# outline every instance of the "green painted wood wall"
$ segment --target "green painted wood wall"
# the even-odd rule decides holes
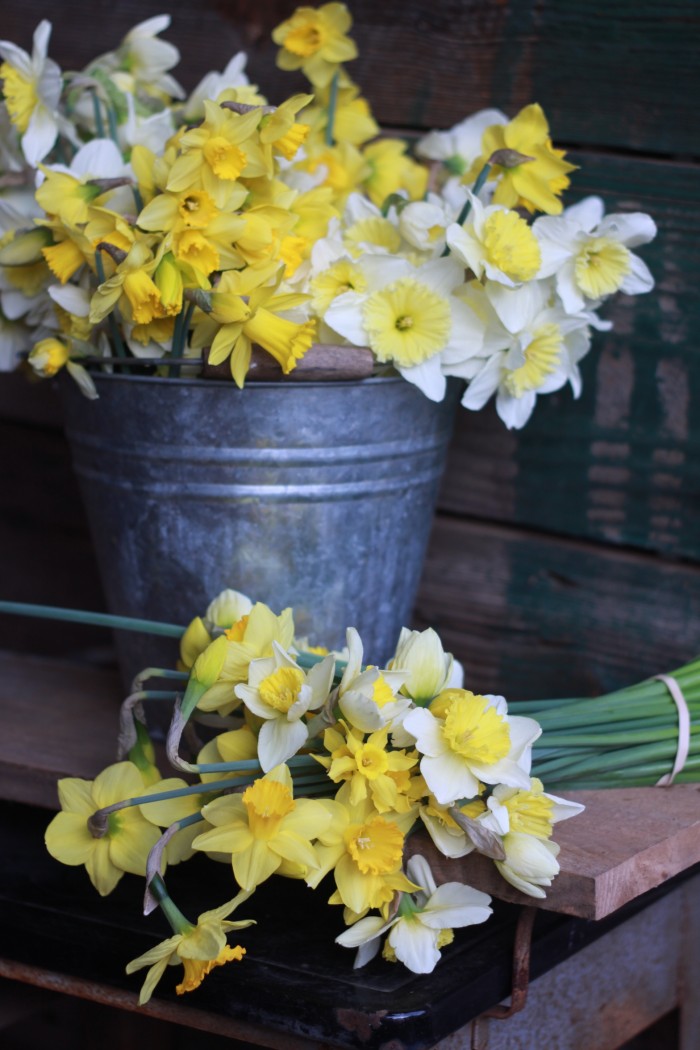
[[[599,692],[684,662],[700,651],[700,157],[698,125],[700,6],[693,2],[597,2],[590,0],[469,0],[454,2],[349,0],[361,54],[351,71],[371,98],[379,121],[406,134],[454,123],[474,110],[493,104],[512,114],[532,100],[544,106],[557,144],[566,147],[579,167],[568,201],[595,191],[611,210],[648,210],[660,226],[658,240],[642,252],[658,282],[651,296],[618,298],[606,311],[616,328],[598,336],[583,366],[584,394],[578,402],[566,391],[542,400],[526,430],[506,432],[492,410],[460,414],[415,617],[417,625],[435,624],[467,667],[470,686],[514,698]],[[0,591],[17,599],[97,605],[102,597],[66,452],[49,392],[0,376]],[[183,52],[181,79],[190,89],[208,68],[221,68],[237,49],[249,50],[249,74],[272,96],[290,93],[294,80],[276,70],[268,32],[296,6],[286,0],[203,1],[177,7],[169,37]],[[40,16],[54,20],[52,53],[64,67],[78,67],[117,41],[133,23],[163,10],[161,2],[62,0],[48,4],[4,0],[0,35],[27,46]],[[4,621],[0,644],[26,649],[86,651],[105,642],[94,630],[71,633]]]

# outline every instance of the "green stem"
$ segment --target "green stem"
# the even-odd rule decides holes
[[[157,874],[150,881],[149,888],[159,905],[175,934],[185,934],[195,927],[177,907],[168,893],[161,875]]]
[[[188,332],[191,320],[196,304],[190,301],[181,311],[177,318],[173,334],[171,356],[177,360],[183,357]],[[170,376],[177,376],[179,373],[179,367],[173,366],[170,371]]]
[[[0,613],[4,613],[85,624],[154,635],[179,638],[186,631],[184,626],[137,618],[50,606],[0,600]]]
[[[476,196],[483,187],[487,179],[491,169],[491,165],[487,162],[480,172],[472,188],[472,193]],[[471,202],[468,197],[460,212],[456,221],[459,226],[463,224],[467,218],[471,210]],[[447,244],[442,253],[443,257],[450,254],[450,248]]]
[[[93,110],[97,133],[97,137],[102,138],[106,138],[104,123],[100,107],[100,102],[95,89],[91,90]]]
[[[332,147],[334,144],[334,136],[333,134],[339,82],[339,73],[337,70],[331,81],[325,135],[325,141],[327,146]]]

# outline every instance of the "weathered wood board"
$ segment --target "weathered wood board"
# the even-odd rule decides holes
[[[492,862],[483,856],[472,855],[456,860],[447,860],[435,848],[426,835],[414,852],[423,852],[428,859],[438,882],[463,881],[502,900],[597,920],[615,912],[626,903],[700,862],[700,784],[683,784],[665,788],[634,788],[571,792],[566,796],[587,806],[583,813],[555,826],[554,840],[560,845],[560,872],[543,900],[535,899],[516,890],[502,878]]]
[[[56,782],[60,777],[75,776],[91,779],[104,767],[115,761],[118,714],[121,689],[116,674],[83,665],[48,658],[26,657],[0,651],[0,798],[54,809],[58,808]]]

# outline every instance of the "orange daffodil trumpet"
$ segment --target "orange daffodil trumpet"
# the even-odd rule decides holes
[[[316,343],[370,347],[378,374],[399,373],[435,402],[445,398],[450,377],[466,384],[462,406],[477,411],[493,396],[498,414],[508,428],[524,427],[539,397],[568,385],[576,398],[581,392],[580,360],[590,351],[592,330],[611,327],[597,312],[615,293],[638,294],[652,290],[653,275],[633,250],[656,235],[652,219],[642,214],[605,216],[600,198],[588,198],[566,210],[561,199],[576,168],[554,143],[544,110],[536,101],[512,116],[491,108],[469,115],[450,129],[430,131],[411,148],[404,139],[381,135],[369,102],[347,71],[358,53],[347,5],[335,2],[299,7],[273,30],[279,69],[304,73],[311,91],[269,101],[248,79],[243,52],[203,78],[188,98],[173,75],[179,51],[161,36],[171,24],[168,14],[146,19],[81,72],[64,74],[47,53],[51,25],[43,20],[37,28],[31,55],[9,41],[0,41],[0,84],[7,127],[1,155],[13,179],[29,165],[26,188],[15,211],[0,204],[0,317],[4,344],[0,367],[15,367],[25,346],[43,345],[29,360],[39,375],[49,375],[60,355],[45,356],[47,338],[68,346],[65,368],[90,398],[98,392],[88,373],[100,357],[123,358],[138,370],[183,358],[231,378],[242,388],[260,350],[283,377],[294,371]],[[55,295],[55,282],[89,299],[86,313],[68,312]],[[180,375],[180,361],[166,373]]]
[[[46,830],[46,847],[57,861],[84,869],[100,895],[108,894],[127,873],[146,877],[145,912],[160,908],[173,934],[127,965],[127,974],[148,967],[139,1002],[146,1003],[169,966],[184,967],[177,994],[195,990],[210,971],[232,961],[245,962],[248,920],[228,917],[271,877],[301,879],[313,890],[328,884],[327,903],[341,907],[347,930],[336,939],[341,946],[358,948],[355,966],[365,964],[383,946],[383,957],[420,973],[430,973],[461,927],[486,921],[491,913],[489,896],[457,881],[438,886],[411,833],[423,825],[435,849],[452,860],[476,851],[492,859],[504,879],[532,897],[542,897],[558,871],[554,825],[581,812],[582,806],[546,792],[541,781],[531,775],[532,748],[541,731],[537,721],[509,712],[505,699],[464,689],[464,671],[433,630],[401,632],[387,667],[366,664],[363,642],[356,628],[347,628],[347,648],[337,653],[295,638],[292,609],[279,613],[231,588],[216,596],[182,633],[179,669],[147,668],[136,679],[122,710],[120,744],[125,757],[89,782],[69,777],[58,784],[61,809]],[[165,881],[168,867],[186,863],[195,853],[230,865],[233,899],[190,922],[173,901]],[[160,770],[148,731],[149,701],[171,697],[175,705],[165,755],[188,779]],[[164,678],[174,692],[150,691],[151,678]],[[245,943],[228,945],[227,934],[235,930]],[[184,730],[196,721],[197,736]]]

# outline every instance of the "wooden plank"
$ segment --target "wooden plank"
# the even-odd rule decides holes
[[[660,2],[624,0],[612,5],[603,0],[574,0],[570,3],[524,0],[486,4],[476,0],[436,4],[423,0],[390,0],[380,5],[367,0],[353,0],[351,7],[361,57],[350,65],[350,72],[370,96],[380,123],[410,127],[447,127],[480,108],[496,105],[511,114],[532,101],[539,101],[548,112],[557,142],[625,147],[646,152],[696,155],[700,154],[695,107],[699,91],[696,56],[700,42],[700,12],[692,0]],[[178,75],[190,90],[209,69],[221,69],[239,48],[250,51],[250,76],[275,101],[303,87],[302,78],[276,71],[270,30],[297,7],[294,0],[226,5],[210,0],[192,7],[178,6],[166,37],[178,46],[185,57]],[[51,9],[55,26],[51,54],[64,68],[81,67],[105,49],[114,47],[133,24],[163,11],[157,0],[124,0],[116,6],[105,1],[65,0]],[[26,48],[38,16],[33,8],[20,0],[3,0],[3,35]]]
[[[628,902],[700,862],[700,784],[683,784],[665,788],[633,788],[572,792],[566,796],[587,806],[584,812],[555,827],[554,840],[562,847],[559,856],[560,871],[543,900],[535,899],[516,890],[501,877],[492,861],[475,853],[457,860],[449,860],[438,852],[426,835],[411,845],[412,852],[420,852],[427,857],[439,883],[447,881],[462,881],[502,900],[596,920],[611,914]]]
[[[510,700],[600,694],[683,664],[696,656],[700,626],[700,569],[659,559],[655,556],[607,549],[601,546],[448,518],[436,519],[414,614],[416,626],[436,628],[445,644],[465,665],[467,685],[476,691],[502,693]]]
[[[38,657],[28,658],[0,651],[0,798],[57,809],[56,782],[60,777],[75,776],[91,779],[104,767],[115,761],[119,703],[123,694],[115,673],[68,662]]]
[[[600,193],[610,211],[648,211],[660,225],[658,239],[641,250],[658,282],[652,294],[634,297],[620,296],[601,312],[616,324],[611,334],[595,333],[592,351],[583,362],[584,393],[577,402],[568,390],[539,399],[533,416],[521,432],[506,431],[493,409],[459,413],[440,502],[442,509],[487,520],[518,523],[535,528],[700,559],[700,370],[697,366],[697,347],[700,334],[700,302],[696,291],[700,278],[700,259],[695,248],[700,231],[700,183],[696,166],[595,155],[578,155],[577,191]]]

